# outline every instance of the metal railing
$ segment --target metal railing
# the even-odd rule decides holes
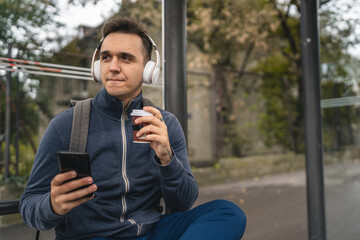
[[[19,213],[19,200],[9,200],[7,201],[0,201],[0,216],[2,215],[6,215]]]

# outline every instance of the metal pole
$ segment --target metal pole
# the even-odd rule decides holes
[[[163,40],[164,48],[164,81],[165,89],[164,91],[165,109],[173,113],[178,119],[183,129],[186,139],[187,137],[187,91],[186,68],[186,0],[163,0],[164,16],[164,42]]]
[[[322,140],[322,128],[320,102],[320,65],[319,55],[318,16],[317,12],[318,8],[318,0],[301,0],[301,37],[302,55],[303,77],[304,90],[305,126],[306,156],[307,192],[308,220],[309,240],[326,240],[325,206],[324,191],[323,161]]]

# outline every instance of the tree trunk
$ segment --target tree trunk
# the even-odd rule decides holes
[[[351,112],[352,108],[350,105],[348,108],[347,106],[347,124],[349,135],[349,144],[353,145],[355,143],[353,131],[352,126]]]
[[[20,89],[19,84],[20,86],[19,79],[19,74],[17,74],[17,79],[16,77],[17,82],[16,89],[16,99],[15,106],[17,110],[16,113],[16,136],[15,143],[16,153],[15,172],[16,177],[19,173],[19,129],[20,113],[19,109],[20,93]]]
[[[11,138],[10,134],[11,134],[10,130],[11,124],[11,73],[9,70],[6,75],[7,76],[6,83],[6,99],[5,120],[5,139],[4,160],[4,169],[5,167],[4,176],[4,180],[8,179],[10,172],[9,174],[10,162],[10,144]]]
[[[34,153],[35,155],[37,151],[37,150],[36,146],[28,130],[27,129],[23,120],[20,120],[19,123],[21,126],[23,130],[23,132],[25,135],[30,144],[31,147]]]
[[[4,166],[2,155],[3,154],[2,151],[3,140],[2,135],[3,137],[2,128],[2,99],[3,95],[2,93],[3,91],[1,87],[0,89],[0,173],[4,172],[3,171],[3,164]],[[0,80],[1,85],[3,85],[3,80],[1,77]]]
[[[299,149],[298,142],[299,140],[300,142],[300,146],[303,141],[305,137],[305,133],[304,118],[305,120],[304,111],[304,100],[305,102],[304,95],[304,88],[302,78],[302,69],[301,58],[295,61],[296,63],[296,74],[298,86],[298,98],[296,104],[296,110],[297,114],[295,117],[294,121],[294,125],[299,130],[294,130],[294,143],[295,151],[297,154],[300,150],[304,150],[303,149]]]
[[[221,77],[222,77],[220,68],[214,67],[213,70],[213,80],[215,104],[215,156],[218,160],[221,156],[222,158],[223,150],[223,142],[224,138],[223,123],[222,111],[223,105],[223,89]]]
[[[289,128],[289,135],[290,140],[291,150],[295,152],[295,136],[294,132],[292,112],[291,104],[291,100],[289,86],[287,75],[283,77],[284,91],[284,99],[287,111],[287,120]],[[285,138],[288,139],[288,137]],[[286,143],[285,146],[287,145]]]
[[[336,145],[335,149],[338,151],[342,145],[343,143],[342,144],[341,126],[341,116],[340,109],[339,107],[335,107],[334,110],[335,127],[336,135]],[[339,92],[339,88],[337,84],[334,84],[333,89],[333,96],[334,98],[338,98],[340,96]]]
[[[10,130],[11,124],[11,72],[7,70],[6,87],[6,99],[5,120],[5,141],[4,162],[4,167],[5,169],[4,174],[4,178],[5,180],[9,178],[10,172],[9,173],[10,167],[10,144],[11,138],[10,134],[11,134]],[[8,44],[8,53],[7,55],[10,59],[12,48],[12,44]]]

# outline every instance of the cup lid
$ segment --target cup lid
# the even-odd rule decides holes
[[[141,109],[133,109],[131,113],[130,112],[130,116],[153,116],[153,114],[151,114],[151,113]]]

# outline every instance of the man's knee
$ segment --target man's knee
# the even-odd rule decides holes
[[[205,218],[210,221],[214,221],[223,226],[222,228],[227,229],[225,228],[231,229],[233,235],[240,238],[244,234],[246,226],[247,221],[246,216],[242,210],[235,204],[229,201],[220,199],[218,200],[211,201],[202,205],[205,207],[207,213]]]
[[[216,209],[220,214],[224,214],[226,216],[237,219],[242,222],[246,223],[246,216],[242,210],[241,208],[240,208],[235,204],[231,202],[226,200],[218,199],[219,200],[214,200],[207,203],[207,204],[212,205],[212,208]]]

